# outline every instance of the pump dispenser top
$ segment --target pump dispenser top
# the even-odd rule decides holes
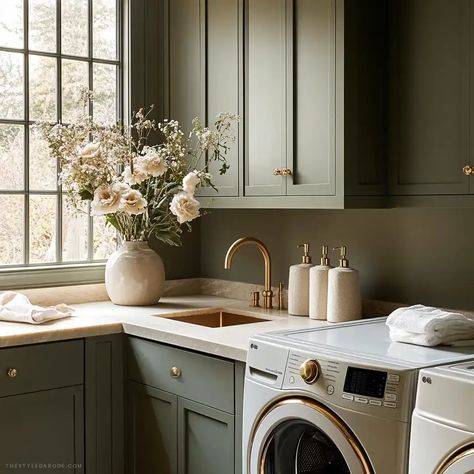
[[[298,243],[297,248],[302,248],[304,249],[304,253],[302,257],[302,263],[305,264],[311,264],[312,260],[312,259],[309,253],[310,247],[311,246],[307,243],[302,243],[304,244],[299,244]]]
[[[340,260],[339,258],[340,267],[345,268],[349,268],[349,262],[347,258],[346,259],[347,252],[347,248],[345,245],[341,245],[343,246],[333,248],[333,251],[340,250]]]

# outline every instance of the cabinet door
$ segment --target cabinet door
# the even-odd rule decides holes
[[[286,151],[287,143],[286,122],[287,118],[286,105],[287,86],[286,75],[286,0],[246,0],[245,5],[245,144],[245,194],[257,196],[274,195],[284,195],[286,191],[286,181],[284,177],[273,175],[273,169],[286,167]]]
[[[178,398],[178,474],[234,474],[234,416],[229,414],[183,398]]]
[[[336,188],[335,181],[336,177],[335,122],[336,56],[335,52],[336,4],[336,0],[288,0],[288,166],[292,171],[287,182],[287,195],[328,195],[335,194]]]
[[[241,2],[237,0],[204,0],[201,5],[201,10],[206,9],[201,15],[201,30],[205,35],[202,45],[202,51],[201,56],[205,62],[202,66],[204,73],[204,105],[204,115],[203,120],[212,128],[217,115],[223,112],[240,113],[241,108],[240,99],[241,73],[240,60],[241,48],[239,43],[241,39]],[[224,175],[219,175],[220,162],[209,162],[209,171],[218,190],[218,194],[211,188],[203,188],[199,194],[203,196],[239,196],[239,157],[242,153],[242,139],[239,135],[241,128],[237,125],[232,129],[237,137],[226,157],[227,161],[230,167]]]
[[[177,397],[172,394],[144,385],[128,381],[128,461],[129,467],[128,472],[135,474],[177,474]]]
[[[390,0],[390,46],[391,50],[390,81],[390,126],[391,194],[421,195],[438,194],[464,194],[469,192],[469,179],[463,175],[462,167],[469,163],[470,133],[470,39],[471,33],[470,0],[408,0],[404,1]]]
[[[84,457],[83,390],[82,386],[70,387],[0,398],[0,473],[14,472],[27,473],[37,469],[47,472],[58,471],[68,473],[84,473]],[[30,464],[38,467],[27,466]]]

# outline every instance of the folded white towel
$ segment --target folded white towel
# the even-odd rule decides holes
[[[430,346],[435,346],[441,344],[451,344],[461,340],[474,339],[474,319],[469,318],[460,313],[446,311],[436,308],[419,305],[397,309],[388,317],[386,323],[390,330],[390,336],[393,341],[400,342],[405,342],[419,345]]]
[[[19,322],[34,324],[40,324],[49,321],[72,316],[74,309],[64,304],[60,304],[53,307],[44,308],[39,306],[33,305],[25,295],[11,291],[0,292],[0,320],[6,321]]]

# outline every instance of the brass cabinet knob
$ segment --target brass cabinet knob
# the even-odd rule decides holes
[[[8,368],[7,371],[7,376],[10,378],[14,378],[16,377],[18,373],[17,369],[13,368]]]
[[[274,168],[276,169],[273,169],[273,175],[276,176],[281,176],[282,174],[282,169],[278,168]]]
[[[464,165],[463,171],[466,176],[469,176],[474,173],[474,167],[470,166],[471,165],[466,165],[465,167]]]
[[[179,378],[181,376],[182,372],[180,368],[176,367],[172,367],[170,370],[170,373],[171,377],[175,378]]]
[[[303,362],[300,367],[299,372],[301,377],[305,383],[310,384],[314,383],[319,377],[320,373],[320,366],[316,360],[308,359]]]
[[[283,168],[281,171],[282,176],[288,176],[292,174],[292,173],[291,169],[287,168]]]

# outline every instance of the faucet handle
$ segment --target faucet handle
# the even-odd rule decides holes
[[[251,307],[255,307],[256,308],[260,307],[260,292],[258,291],[254,291],[253,290],[252,295]]]

